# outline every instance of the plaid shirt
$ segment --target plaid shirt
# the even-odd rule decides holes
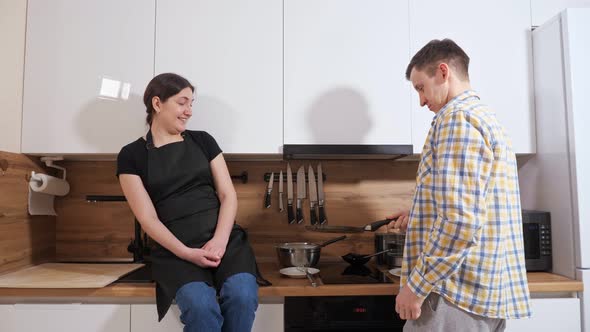
[[[419,297],[425,297],[431,292],[438,293],[452,303],[469,312],[486,317],[508,319],[530,317],[531,311],[525,267],[521,213],[516,161],[510,142],[492,111],[480,102],[475,92],[467,90],[451,100],[435,115],[423,149],[417,175],[417,181],[406,238],[401,276],[401,286],[407,285]]]

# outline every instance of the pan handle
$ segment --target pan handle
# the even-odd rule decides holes
[[[398,218],[393,218],[395,219],[386,219],[377,221],[367,225],[364,229],[366,231],[375,231],[379,228],[390,223],[390,222],[395,220]]]
[[[319,245],[318,247],[321,248],[325,246],[344,239],[348,236],[344,235],[342,235],[342,236],[326,241]]]
[[[384,250],[371,254],[363,256],[365,258],[370,258],[384,253],[393,251],[393,249],[387,249],[385,250]]]

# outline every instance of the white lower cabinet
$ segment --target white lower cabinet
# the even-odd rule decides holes
[[[179,309],[177,305],[172,305],[169,312],[161,322],[157,322],[157,310],[155,304],[133,304],[131,307],[131,332],[182,332],[183,326],[179,319],[180,313]],[[283,303],[270,303],[268,304],[259,304],[252,330],[252,332],[266,332],[283,331]]]
[[[507,320],[505,332],[525,332],[532,331],[536,332],[551,331],[565,331],[570,332],[581,331],[581,317],[580,300],[577,298],[540,298],[536,299],[532,299],[532,304],[533,316],[529,319]]]
[[[16,331],[16,322],[15,305],[0,305],[0,331],[4,331],[11,332]]]
[[[161,322],[157,322],[157,309],[156,304],[131,304],[131,332],[172,332],[176,331],[181,332],[183,329],[183,325],[180,321],[179,317],[180,315],[180,311],[177,305],[172,305],[169,311]]]
[[[156,304],[5,304],[0,304],[0,332],[27,332],[34,331],[57,332],[171,332],[184,330],[179,318],[180,312],[177,305],[172,305],[169,312],[161,322],[157,322],[157,311]],[[259,305],[253,327],[251,332],[266,332],[283,331],[283,302],[278,303],[263,303]]]
[[[256,313],[256,318],[253,325],[252,332],[267,332],[284,331],[284,303],[269,303],[267,304],[260,304]]]
[[[27,332],[34,331],[57,332],[77,332],[81,331],[90,332],[128,332],[130,323],[130,305],[126,304],[117,305],[113,304],[6,304],[0,306],[0,331],[5,332]]]
[[[155,304],[4,304],[0,306],[0,332],[25,332],[34,331],[57,332],[171,332],[184,330],[179,318],[180,314],[177,306],[173,305],[168,313],[161,322],[157,322],[157,312]],[[508,320],[506,326],[506,332],[581,331],[580,300],[576,298],[538,298],[532,300],[533,317],[529,319]],[[284,330],[284,303],[264,303],[259,305],[252,330],[254,332],[271,332]]]

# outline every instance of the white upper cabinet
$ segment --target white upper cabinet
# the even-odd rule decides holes
[[[142,101],[143,90],[153,75],[153,66],[155,1],[135,0],[123,1],[113,0],[91,1],[65,0],[28,0],[23,110],[22,153],[118,153],[121,147],[145,133],[145,108]]]
[[[590,0],[531,0],[531,6],[532,26],[539,26],[558,14],[561,11],[567,8],[571,8],[590,7]]]
[[[410,87],[404,78],[405,65],[409,62],[408,15],[408,1],[371,0],[284,0],[284,144],[411,144]]]
[[[166,0],[157,3],[155,67],[155,73],[174,72],[187,78],[196,88],[195,101],[193,105],[193,115],[188,124],[188,129],[205,130],[214,136],[225,153],[279,153],[283,143],[282,34],[282,2],[274,0],[259,0],[243,1],[237,0],[217,1],[195,0]]]
[[[492,108],[512,139],[514,149],[516,153],[535,153],[535,141],[532,82],[531,21],[529,0],[470,1],[465,0],[440,1],[436,0],[411,0],[410,5],[410,56],[412,56],[430,40],[435,39],[452,38],[470,57],[469,71],[472,88],[478,92],[483,102]],[[426,107],[420,108],[418,94],[412,90],[412,133],[415,153],[420,153],[434,115]]]

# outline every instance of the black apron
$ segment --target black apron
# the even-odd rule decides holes
[[[147,158],[147,181],[146,186],[159,218],[170,231],[184,244],[193,248],[200,248],[213,237],[217,223],[220,203],[215,190],[209,163],[202,146],[191,134],[182,133],[183,141],[171,143],[155,149],[150,129],[146,136]],[[219,290],[226,279],[232,275],[245,272],[253,274],[264,283],[258,272],[253,251],[247,240],[247,235],[241,227],[234,224],[224,256],[217,268],[203,268],[179,258],[166,249],[158,245],[152,252],[152,275],[156,284],[156,297],[159,321],[165,316],[179,288],[190,282],[205,282]]]

